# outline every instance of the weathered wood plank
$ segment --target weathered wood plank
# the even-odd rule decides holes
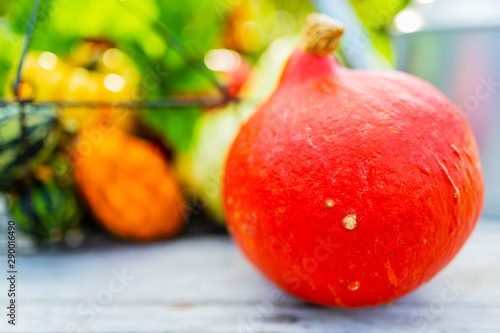
[[[107,306],[92,319],[80,317],[73,312],[79,304],[62,302],[57,304],[45,303],[46,308],[41,308],[41,304],[33,303],[25,304],[22,308],[25,314],[20,320],[26,320],[26,313],[35,315],[29,318],[30,323],[20,325],[21,332],[64,332],[66,328],[69,333],[74,328],[79,332],[291,332],[307,332],[312,330],[316,332],[431,332],[499,332],[498,319],[500,315],[500,309],[498,305],[494,308],[472,307],[455,304],[448,306],[442,313],[435,317],[430,317],[427,321],[420,318],[414,320],[410,317],[415,307],[406,305],[394,305],[382,308],[351,311],[339,309],[296,307],[281,305],[263,314],[252,304],[206,304],[186,306],[164,306],[144,303],[127,305],[113,303]]]

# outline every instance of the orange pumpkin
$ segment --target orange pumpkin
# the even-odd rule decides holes
[[[344,28],[340,23],[323,14],[309,14],[298,48],[290,57],[275,92],[257,110],[241,128],[227,156],[224,178],[224,201],[228,227],[245,254],[269,279],[288,292],[304,300],[324,305],[348,307],[374,306],[392,301],[414,290],[432,278],[454,258],[472,232],[481,212],[484,195],[484,186],[477,147],[469,127],[457,108],[429,83],[405,73],[386,71],[351,70],[341,67],[331,52],[337,47]]]
[[[76,182],[95,215],[106,229],[119,237],[139,241],[148,241],[170,237],[181,231],[183,224],[183,201],[178,183],[171,168],[164,160],[160,152],[149,143],[127,134],[116,128],[106,130],[102,127],[83,130],[79,136],[73,154],[74,171]]]

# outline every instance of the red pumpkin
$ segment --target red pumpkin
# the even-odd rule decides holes
[[[395,71],[367,71],[342,68],[331,53],[337,45],[344,29],[340,23],[322,14],[312,14],[308,19],[299,48],[291,55],[277,90],[243,126],[228,155],[224,178],[224,203],[229,227],[234,238],[250,261],[274,283],[295,296],[314,303],[347,307],[372,306],[391,301],[410,292],[436,275],[456,255],[474,228],[483,204],[484,187],[477,148],[471,131],[457,108],[429,83],[408,74]]]

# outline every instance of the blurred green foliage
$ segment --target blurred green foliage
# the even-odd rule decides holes
[[[388,36],[386,31],[389,24],[394,16],[408,5],[412,0],[350,0],[357,13],[367,30],[375,46],[384,56],[390,60],[392,60],[391,50]]]
[[[155,30],[155,22],[163,22],[174,35],[178,36],[191,54],[197,54],[199,59],[206,51],[220,45],[221,28],[223,22],[221,8],[214,6],[211,0],[186,0],[182,2],[145,0],[137,1],[97,0],[41,0],[37,22],[29,49],[47,51],[57,54],[63,58],[71,53],[82,39],[104,39],[114,44],[132,58],[142,72],[142,97],[150,99],[179,94],[187,94],[211,89],[211,82],[187,63],[185,55],[181,54]],[[7,51],[0,53],[0,80],[1,94],[5,94],[6,86],[17,64],[22,39],[33,2],[32,0],[3,2],[0,8],[5,16],[0,18],[0,49]],[[181,148],[187,144],[196,110],[182,111],[170,113],[168,109],[145,113],[147,122],[151,122],[153,127],[165,134],[175,148]]]
[[[181,2],[160,0],[41,0],[38,17],[30,46],[31,50],[49,51],[64,59],[74,52],[81,41],[86,39],[107,41],[128,55],[142,72],[142,98],[151,99],[170,96],[207,94],[215,88],[210,80],[190,65],[189,61],[197,61],[203,67],[203,57],[208,50],[221,47],[237,49],[238,44],[251,43],[251,47],[238,50],[255,59],[273,39],[299,30],[306,13],[311,10],[310,2],[302,0],[185,0]],[[10,89],[13,73],[18,61],[22,40],[34,0],[1,0],[0,5],[0,80],[0,96],[5,96],[6,89]],[[175,149],[184,149],[188,145],[195,121],[202,110],[194,108],[176,110],[151,110],[141,113],[144,122],[162,133]],[[162,25],[184,45],[186,51],[180,52],[158,25]]]
[[[210,0],[184,0],[181,7],[178,2],[145,0],[132,2],[112,0],[42,0],[30,49],[48,51],[64,56],[69,53],[81,39],[107,39],[130,56],[144,72],[159,71],[168,71],[169,75],[168,80],[160,80],[163,90],[174,91],[184,89],[196,90],[209,83],[203,76],[195,75],[182,56],[154,31],[153,25],[154,21],[167,22],[169,29],[175,34],[182,36],[183,43],[200,55],[217,44],[220,33],[220,20]],[[32,0],[19,0],[11,5],[6,17],[16,41],[20,38],[24,32],[31,9]],[[156,85],[150,89],[153,96],[160,87]],[[11,49],[6,56],[11,58],[15,50]],[[205,13],[203,20],[195,17],[201,13]],[[2,27],[2,37],[4,34],[4,27]]]

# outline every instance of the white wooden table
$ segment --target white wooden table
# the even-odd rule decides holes
[[[68,253],[38,254],[19,257],[18,304],[18,324],[14,327],[6,323],[5,307],[7,285],[5,279],[0,280],[1,307],[0,314],[0,332],[261,332],[447,332],[500,332],[500,221],[482,219],[469,241],[455,260],[432,281],[415,292],[387,306],[357,310],[315,307],[285,296],[266,281],[248,264],[226,235],[185,237],[170,241],[146,245],[124,244],[79,250]],[[120,283],[114,276],[123,271],[130,276]],[[462,289],[454,290],[448,284],[458,283]],[[450,292],[457,294],[455,299],[450,301]]]

